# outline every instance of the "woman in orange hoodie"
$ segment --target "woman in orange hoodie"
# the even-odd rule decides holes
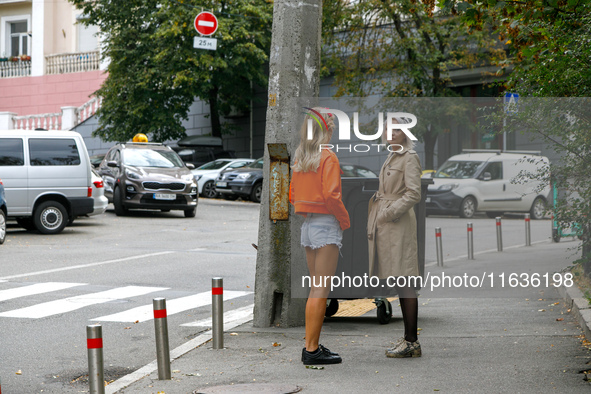
[[[323,148],[322,144],[326,144],[330,141],[334,127],[333,115],[329,114],[320,114],[318,108],[310,110],[300,130],[301,141],[295,153],[295,161],[290,189],[290,202],[295,206],[295,213],[306,217],[301,229],[301,243],[305,248],[307,263],[312,283],[306,306],[305,319],[306,329],[305,347],[302,351],[302,361],[305,365],[324,364],[334,364],[342,362],[342,357],[318,343],[325,314],[327,297],[330,290],[322,282],[321,278],[334,275],[337,266],[343,231],[350,227],[349,216],[342,201],[341,180],[341,172],[338,159],[332,151]],[[312,138],[308,139],[308,127],[312,128]]]

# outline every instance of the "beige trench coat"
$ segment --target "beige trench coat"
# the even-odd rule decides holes
[[[394,153],[390,154],[381,169],[379,177],[379,189],[369,201],[368,222],[369,270],[370,274],[384,279],[390,276],[404,276],[419,275],[417,241],[416,219],[413,206],[421,200],[421,168],[420,161],[416,152],[412,150],[406,150],[401,153]]]

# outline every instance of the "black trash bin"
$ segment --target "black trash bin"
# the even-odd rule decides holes
[[[341,251],[335,276],[342,280],[339,286],[334,288],[330,294],[326,315],[331,316],[338,311],[338,299],[376,298],[376,303],[378,307],[378,318],[381,323],[387,323],[391,315],[391,306],[385,298],[396,294],[395,289],[387,287],[383,281],[376,287],[369,286],[369,268],[367,230],[368,206],[370,199],[378,189],[378,178],[342,178],[342,190],[343,202],[350,216],[351,228],[344,232]],[[425,254],[425,198],[428,184],[434,183],[432,179],[422,179],[422,195],[421,202],[414,207],[417,220],[417,233],[419,268],[422,276],[424,274]],[[367,277],[367,282],[360,286],[359,280],[348,283],[344,278],[362,278]]]

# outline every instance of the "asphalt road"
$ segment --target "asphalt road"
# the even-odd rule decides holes
[[[225,312],[253,304],[256,253],[251,244],[257,242],[259,204],[200,199],[196,218],[186,219],[181,212],[133,212],[129,217],[117,217],[111,209],[99,217],[80,219],[61,234],[52,236],[29,233],[15,226],[9,226],[6,243],[0,249],[0,377],[4,393],[72,393],[88,391],[85,325],[99,322],[103,325],[105,374],[106,380],[112,380],[140,368],[155,359],[153,320],[148,317],[144,321],[134,308],[151,307],[153,297],[165,297],[170,306],[168,319],[171,350],[193,338],[208,327],[181,326],[210,317],[211,308],[208,300],[212,277],[223,276],[225,291],[244,292],[225,302]],[[466,252],[466,219],[429,216],[427,220],[427,263],[435,261],[434,227],[442,227],[445,259],[462,259]],[[474,223],[475,252],[497,248],[495,220],[483,217],[470,220]],[[503,219],[504,247],[524,245],[524,222],[522,217]],[[550,235],[550,220],[532,221],[532,242],[547,240]],[[178,313],[171,313],[171,302],[181,299]],[[25,295],[15,298],[15,289],[24,288]],[[31,285],[41,289],[38,294],[32,294]],[[197,307],[189,307],[191,303],[204,304]]]
[[[257,243],[259,204],[201,199],[196,218],[184,218],[182,211],[165,213],[138,211],[127,217],[117,217],[111,209],[99,217],[80,219],[61,234],[52,236],[29,233],[17,227],[9,227],[7,240],[0,250],[0,376],[3,393],[74,393],[88,390],[87,376],[86,324],[102,323],[103,329],[105,376],[107,380],[116,379],[156,359],[153,321],[106,321],[108,316],[146,305],[151,308],[153,297],[166,297],[169,311],[168,323],[171,350],[203,331],[206,327],[186,327],[180,325],[211,317],[210,294],[212,277],[224,277],[224,292],[234,291],[249,292],[225,302],[225,312],[253,303],[253,296],[256,253],[251,243]],[[2,300],[17,295],[14,290],[35,285],[49,288],[54,282],[68,288]],[[186,301],[187,305],[205,300],[206,305],[171,314],[171,300],[198,295],[198,300]],[[122,319],[134,319],[133,313]]]

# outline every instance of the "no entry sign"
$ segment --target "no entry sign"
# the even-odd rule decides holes
[[[194,22],[194,26],[198,33],[204,36],[209,36],[215,33],[218,27],[218,21],[213,13],[204,11],[197,15]]]

